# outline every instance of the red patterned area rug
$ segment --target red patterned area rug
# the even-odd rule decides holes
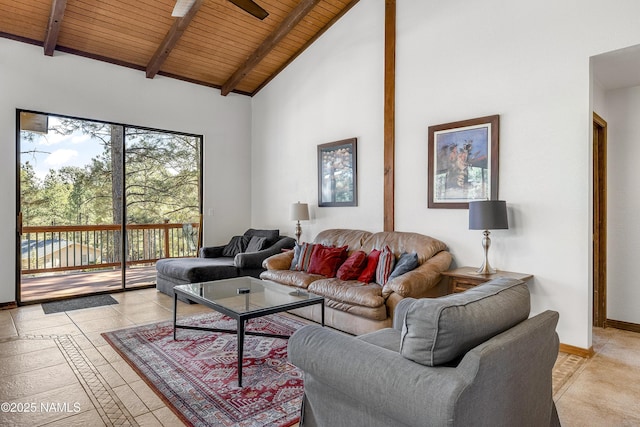
[[[298,422],[303,390],[302,372],[287,362],[287,340],[245,335],[243,371],[243,388],[237,387],[237,338],[235,334],[218,333],[181,329],[177,331],[177,341],[173,340],[172,322],[160,322],[101,334],[146,381],[175,413],[189,426],[289,426]],[[248,321],[247,330],[289,335],[307,323],[282,315],[276,314]],[[208,313],[178,320],[182,324],[227,329],[236,329],[236,321],[218,313]]]

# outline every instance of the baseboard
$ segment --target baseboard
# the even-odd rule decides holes
[[[640,325],[638,324],[610,319],[606,319],[606,327],[609,327],[624,330],[633,332],[640,333]]]
[[[17,303],[14,301],[10,302],[0,303],[0,310],[5,310],[10,309],[17,308]]]
[[[593,347],[586,349],[566,344],[561,343],[559,347],[559,351],[562,352],[575,355],[586,358],[591,358],[594,354]]]

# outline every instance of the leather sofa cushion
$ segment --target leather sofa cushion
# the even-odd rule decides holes
[[[382,296],[382,287],[376,284],[364,284],[358,281],[345,281],[335,278],[330,279],[323,279],[312,282],[308,287],[308,291],[325,297],[332,300],[350,304],[368,307],[379,307],[385,305],[385,300]]]
[[[428,236],[417,233],[405,232],[399,232],[379,232],[372,235],[363,243],[362,250],[368,253],[375,249],[381,250],[386,246],[390,247],[396,257],[398,257],[404,252],[410,253],[416,252],[418,256],[418,260],[420,265],[432,257],[439,252],[447,249],[447,247],[443,242]]]
[[[365,322],[372,320],[376,322],[385,321],[389,321],[388,313],[386,305],[382,305],[377,307],[370,307],[346,303],[329,299],[325,299],[325,307],[333,309],[335,311],[343,312],[354,316],[347,321],[351,324],[347,326],[338,327],[346,332],[354,334],[362,333],[360,327],[356,324],[361,322],[362,318],[368,319]],[[390,321],[389,324],[379,324],[379,327],[387,327],[390,325]],[[333,326],[337,326],[335,322]],[[365,332],[367,329],[365,326]]]
[[[328,229],[320,232],[316,237],[313,242],[327,246],[341,247],[348,246],[348,253],[350,254],[354,251],[361,249],[363,244],[373,233],[364,230],[342,229]],[[370,251],[364,251],[368,253]]]
[[[404,357],[418,363],[429,366],[437,366],[453,361],[481,343],[527,319],[530,311],[530,296],[527,285],[516,279],[498,278],[461,293],[452,294],[444,297],[431,299],[427,298],[414,300],[406,311],[403,324],[400,351]]]
[[[286,270],[266,270],[260,274],[260,278],[264,280],[270,280],[282,284],[306,289],[312,282],[323,279],[325,278],[320,275],[310,274],[304,271]]]

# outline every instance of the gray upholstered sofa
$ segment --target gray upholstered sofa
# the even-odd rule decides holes
[[[158,291],[174,296],[173,287],[177,285],[225,279],[242,276],[252,276],[257,278],[264,269],[261,265],[265,259],[280,252],[284,249],[291,249],[295,244],[295,239],[285,236],[280,236],[279,230],[263,230],[249,229],[241,236],[234,236],[228,244],[201,248],[198,258],[166,258],[157,261],[156,266],[157,275],[156,280],[156,287]],[[255,241],[257,250],[253,250],[250,244],[253,237]]]
[[[497,279],[464,292],[433,299],[403,299],[396,307],[393,327],[356,337],[347,336],[317,325],[304,326],[291,337],[288,347],[290,361],[304,371],[304,395],[301,426],[492,426],[558,426],[559,421],[552,395],[552,370],[557,357],[559,342],[555,330],[558,319],[558,312],[547,311],[529,319],[530,299],[527,285],[514,279]]]

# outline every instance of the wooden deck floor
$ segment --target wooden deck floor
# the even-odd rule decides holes
[[[121,278],[121,270],[102,270],[91,272],[76,272],[61,274],[40,275],[35,277],[23,276],[21,282],[21,302],[31,302],[93,293],[120,289],[122,285]],[[155,284],[156,278],[155,266],[130,267],[126,271],[126,288],[133,288]]]

